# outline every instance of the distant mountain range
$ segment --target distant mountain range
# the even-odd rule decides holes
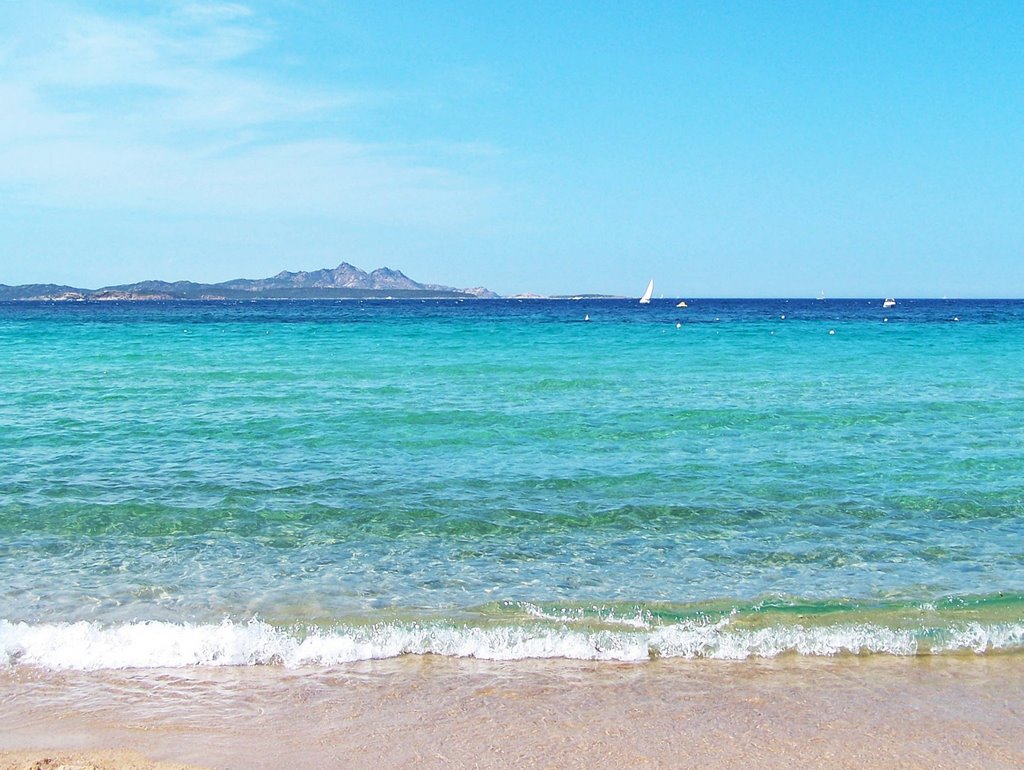
[[[103,287],[95,290],[52,284],[32,284],[16,286],[0,285],[0,301],[24,300],[29,301],[175,300],[290,299],[351,298],[494,298],[498,295],[482,287],[463,289],[416,282],[397,270],[383,267],[368,273],[344,261],[336,268],[294,272],[284,271],[272,277],[260,279],[237,279],[215,284],[207,284],[184,281],[172,282],[149,280],[136,283]]]

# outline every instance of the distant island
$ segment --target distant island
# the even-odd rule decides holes
[[[136,283],[103,287],[95,290],[55,284],[0,285],[0,301],[126,301],[278,299],[462,298],[498,298],[497,294],[483,287],[464,289],[416,282],[398,270],[382,267],[368,273],[343,261],[337,268],[294,272],[284,271],[272,277],[260,279],[236,279],[214,284],[180,281],[172,282],[149,280]]]

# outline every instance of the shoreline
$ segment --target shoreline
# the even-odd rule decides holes
[[[1011,767],[1024,765],[1024,656],[1017,654],[892,657],[884,656],[725,661],[666,660],[629,664],[545,660],[502,662],[415,656],[314,669],[291,670],[273,666],[220,669],[148,669],[90,672],[48,672],[23,667],[0,670],[0,705],[8,715],[0,727],[0,768],[12,767],[11,752],[95,751],[132,750],[156,761],[211,768],[278,768],[301,760],[311,767],[591,767],[596,766],[703,767]],[[148,765],[92,763],[82,767],[133,769]]]

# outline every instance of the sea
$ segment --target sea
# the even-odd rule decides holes
[[[709,299],[653,300],[579,299],[0,303],[0,669],[68,670],[245,666],[327,667],[363,660],[428,655],[501,660],[552,658],[643,663],[660,658],[758,659],[785,656],[988,656],[1024,651],[1024,301],[903,299],[887,310],[880,299]]]

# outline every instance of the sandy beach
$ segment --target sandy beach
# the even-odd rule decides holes
[[[342,767],[794,767],[1012,768],[1024,765],[1024,660],[1016,654],[985,657],[786,659],[730,663],[710,661],[660,661],[639,665],[535,661],[508,663],[416,657],[316,670],[286,670],[275,667],[47,674],[22,670],[5,671],[1,677],[5,718],[0,728],[0,768],[178,768],[188,765],[215,768]]]
[[[0,768],[7,770],[198,770],[193,767],[180,764],[157,762],[148,759],[137,752],[121,750],[89,751],[83,752],[34,750],[21,752],[0,752]]]

